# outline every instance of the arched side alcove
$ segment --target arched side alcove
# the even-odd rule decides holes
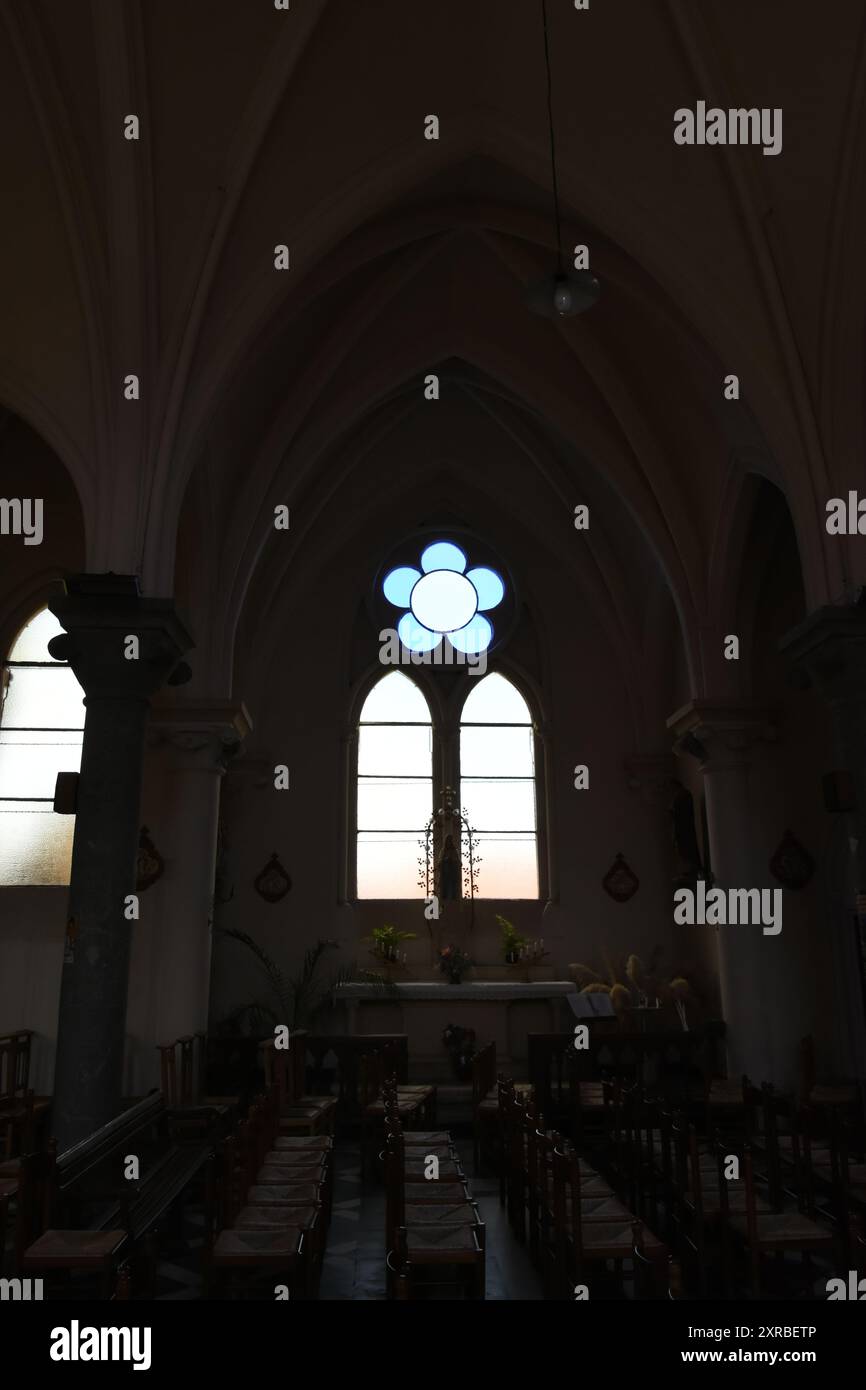
[[[85,564],[85,528],[80,499],[72,477],[48,443],[22,417],[0,410],[0,472],[5,500],[41,502],[41,537],[38,544],[24,544],[24,535],[0,535],[0,557],[3,582],[0,594],[0,662],[8,658],[19,634],[59,590],[63,573],[81,571]],[[36,1033],[30,1083],[42,1095],[51,1091],[68,889],[62,872],[52,873],[37,845],[31,845],[32,851],[6,883],[0,882],[0,1014],[7,1028],[29,1028]],[[30,699],[16,715],[15,723],[47,725],[59,722],[49,691],[36,707]],[[38,661],[49,660],[42,641],[17,650],[20,656]],[[50,767],[41,776],[38,792],[53,795]],[[45,812],[47,832],[54,842],[57,826],[51,809]],[[71,748],[68,766],[77,767],[78,751]],[[67,842],[72,818],[64,818],[64,838]],[[31,862],[40,871],[28,874],[26,865]],[[56,763],[59,770],[65,762],[58,752]],[[40,514],[33,509],[30,514],[33,522]],[[43,740],[51,735],[29,735]],[[62,855],[68,856],[68,841]]]

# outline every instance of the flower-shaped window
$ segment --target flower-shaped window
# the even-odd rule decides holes
[[[467,556],[457,545],[447,541],[438,541],[426,547],[421,556],[419,569],[402,565],[390,571],[383,580],[383,593],[389,604],[405,610],[396,627],[403,646],[414,652],[432,651],[446,638],[457,651],[475,655],[488,649],[493,639],[493,624],[485,615],[500,604],[505,594],[504,581],[494,570],[483,566],[467,569]]]

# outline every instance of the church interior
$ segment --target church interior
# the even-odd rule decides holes
[[[444,0],[428,7],[391,0],[3,0],[0,4],[0,672],[0,1276],[11,1297],[98,1301],[824,1301],[866,1263],[866,504],[864,406],[866,22],[860,0],[810,4]],[[706,121],[694,143],[676,138],[676,112],[701,106]],[[761,112],[779,117],[780,149],[753,139]]]

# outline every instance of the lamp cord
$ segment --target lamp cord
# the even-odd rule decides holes
[[[548,29],[547,5],[546,0],[541,0],[543,25],[544,45],[547,86],[547,99],[552,175],[553,198],[557,243],[558,273],[562,274],[563,266],[560,209],[559,202],[555,142],[552,102],[552,83]]]

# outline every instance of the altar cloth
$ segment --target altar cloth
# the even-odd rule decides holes
[[[534,981],[530,982],[470,981],[459,984],[440,982],[407,981],[378,984],[374,982],[351,982],[338,984],[334,995],[339,999],[375,1002],[422,1000],[440,1003],[452,1000],[470,1000],[474,1002],[541,999],[562,997],[577,992],[577,987],[572,981]]]

